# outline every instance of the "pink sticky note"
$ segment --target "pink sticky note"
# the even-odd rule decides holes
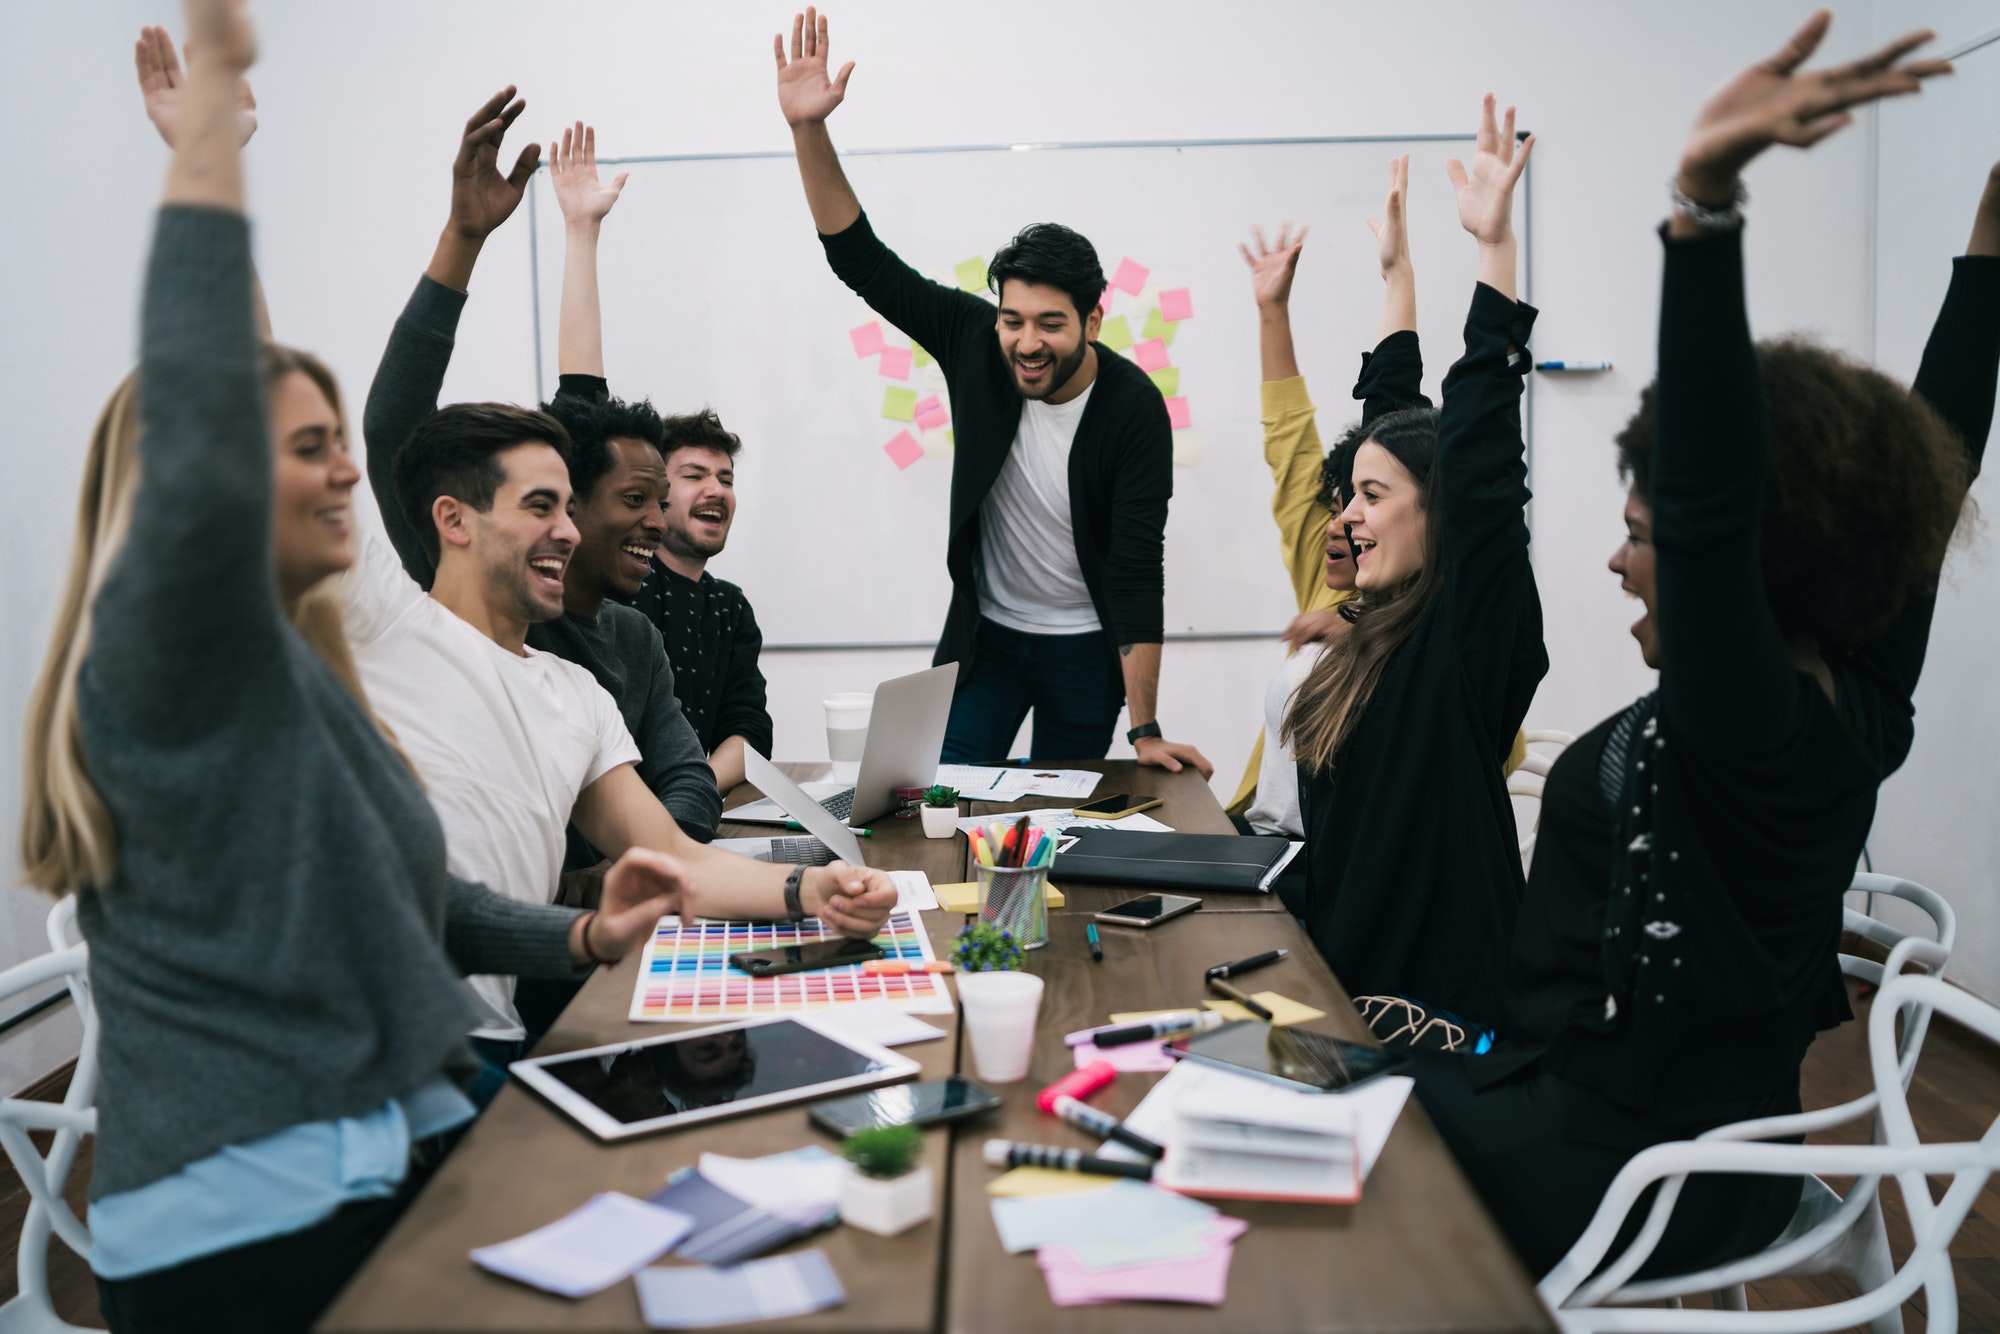
[[[1161,291],[1159,295],[1159,309],[1163,320],[1172,323],[1191,318],[1193,314],[1190,291],[1186,287]]]
[[[1133,351],[1134,358],[1141,369],[1149,373],[1167,367],[1170,362],[1170,355],[1163,339],[1154,338],[1141,341],[1134,346]]]
[[[882,351],[885,345],[883,333],[879,322],[871,321],[848,331],[858,358],[865,358]]]
[[[908,430],[900,432],[883,446],[884,451],[900,470],[906,469],[924,454],[923,446]]]
[[[1099,1269],[1085,1266],[1070,1247],[1052,1243],[1038,1249],[1037,1258],[1054,1304],[1062,1307],[1120,1301],[1164,1301],[1217,1306],[1225,1299],[1234,1242],[1249,1226],[1244,1220],[1218,1215],[1202,1236],[1209,1253],[1198,1258],[1181,1258]]]
[[[1100,308],[1108,315],[1111,307],[1115,290],[1115,286],[1107,285],[1104,289],[1099,302]]]
[[[879,374],[886,378],[907,379],[912,369],[912,350],[906,347],[890,347],[886,346],[881,349],[881,357],[879,365]]]
[[[1179,430],[1189,427],[1191,419],[1188,401],[1185,397],[1172,397],[1165,400],[1172,429]]]
[[[914,411],[914,420],[920,430],[928,431],[946,426],[950,420],[949,414],[937,396],[933,395],[917,401]]]
[[[1121,289],[1136,296],[1143,288],[1151,270],[1128,257],[1121,259],[1120,264],[1111,279],[1111,286]]]
[[[1178,1062],[1164,1053],[1162,1040],[1117,1045],[1107,1048],[1099,1048],[1092,1043],[1083,1043],[1072,1048],[1076,1068],[1081,1069],[1099,1060],[1109,1061],[1118,1072],[1161,1073],[1174,1069]]]

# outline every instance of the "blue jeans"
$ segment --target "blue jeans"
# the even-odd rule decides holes
[[[1026,634],[982,617],[978,627],[977,656],[954,697],[942,753],[944,763],[981,763],[1005,758],[1030,710],[1035,716],[1030,757],[1040,760],[1102,759],[1108,751],[1125,697],[1119,655],[1102,629],[1074,635]]]

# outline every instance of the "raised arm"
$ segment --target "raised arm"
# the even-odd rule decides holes
[[[1389,183],[1382,218],[1368,217],[1368,224],[1378,243],[1378,262],[1385,285],[1385,294],[1378,324],[1378,343],[1401,331],[1415,332],[1417,327],[1416,292],[1413,267],[1408,246],[1406,211],[1409,156],[1405,153],[1389,163]]]
[[[1289,220],[1280,223],[1275,246],[1268,244],[1261,226],[1253,226],[1254,249],[1239,243],[1239,250],[1251,271],[1253,293],[1259,316],[1261,375],[1266,384],[1300,376],[1289,313],[1289,299],[1298,264],[1309,228],[1302,225],[1294,235]]]
[[[621,172],[608,186],[600,181],[596,163],[594,128],[579,122],[564,131],[560,142],[550,144],[551,179],[565,225],[565,252],[558,336],[558,369],[560,375],[583,375],[601,378],[605,376],[597,262],[598,238],[603,221],[618,200],[629,174]]]
[[[788,61],[782,34],[773,37],[780,107],[792,131],[798,164],[815,228],[824,236],[843,232],[860,218],[861,206],[845,176],[826,127],[826,119],[842,101],[855,63],[847,62],[835,77],[829,77],[829,27],[827,18],[810,6],[803,15],[795,15]]]

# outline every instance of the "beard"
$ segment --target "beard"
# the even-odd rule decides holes
[[[705,561],[721,553],[725,549],[728,531],[726,525],[720,534],[712,540],[699,536],[687,526],[670,520],[661,537],[661,549],[684,559]]]
[[[1010,366],[1016,367],[1016,389],[1026,398],[1043,401],[1067,384],[1080,368],[1089,349],[1088,341],[1080,340],[1076,350],[1068,357],[1056,361],[1045,385],[1037,390],[1022,389],[1017,370],[1018,357],[1009,357]]]

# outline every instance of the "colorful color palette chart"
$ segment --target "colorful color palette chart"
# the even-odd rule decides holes
[[[938,973],[916,972],[901,976],[870,976],[856,964],[769,977],[753,977],[729,965],[731,954],[780,948],[831,938],[836,934],[813,918],[799,923],[685,922],[665,916],[646,945],[629,1017],[636,1022],[680,1022],[812,1011],[857,1001],[883,1001],[911,1013],[947,1014],[955,1008],[948,989]],[[874,940],[888,959],[919,963],[935,957],[916,913],[897,910]]]

